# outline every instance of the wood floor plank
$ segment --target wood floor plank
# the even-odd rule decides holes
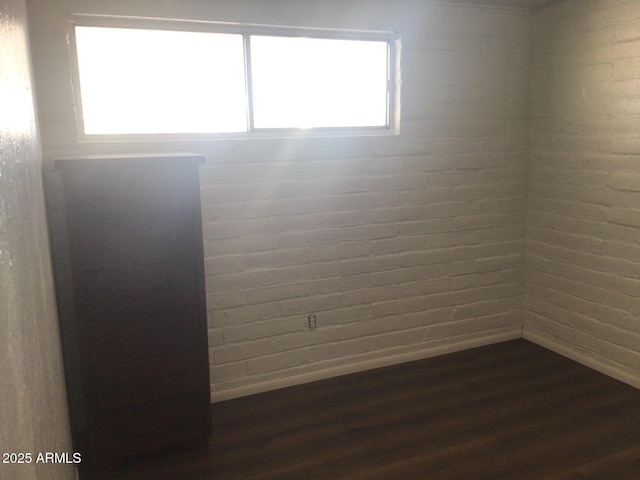
[[[383,480],[395,479],[414,480],[640,480],[640,391],[614,380],[522,339],[414,362],[369,371],[214,404],[212,408],[213,434],[207,449],[191,452],[177,448],[131,459],[115,471],[95,476],[101,480]]]

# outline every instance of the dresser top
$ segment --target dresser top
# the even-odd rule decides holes
[[[153,153],[131,154],[113,154],[101,155],[97,154],[77,156],[62,157],[54,160],[55,167],[70,167],[94,164],[106,164],[112,162],[115,164],[122,162],[135,161],[152,162],[165,162],[180,161],[184,162],[188,161],[200,163],[205,163],[205,159],[204,155],[187,152],[178,152],[174,153]]]

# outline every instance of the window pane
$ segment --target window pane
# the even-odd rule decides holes
[[[387,41],[363,41],[267,36],[250,36],[251,55],[254,128],[367,127],[387,125],[388,46]]]
[[[237,132],[247,130],[243,40],[241,35],[198,32],[93,27],[77,26],[75,31],[84,128],[85,134],[127,134]]]

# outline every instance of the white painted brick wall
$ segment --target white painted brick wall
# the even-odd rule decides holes
[[[533,108],[527,230],[527,276],[525,301],[525,335],[640,387],[640,246],[640,161],[639,110],[640,97],[640,1],[585,2],[581,0],[572,0],[538,13],[536,23],[533,82]]]
[[[524,10],[417,2],[362,0],[339,1],[283,0],[272,2],[226,0],[182,2],[71,0],[29,0],[35,73],[46,160],[65,154],[190,150],[207,156],[201,177],[212,389],[215,400],[335,374],[520,335],[523,286],[532,14]],[[66,48],[66,14],[76,12],[187,18],[222,21],[397,31],[402,39],[402,118],[399,136],[236,140],[147,143],[78,143],[73,115],[69,58]],[[317,314],[318,329],[311,331],[305,326],[308,313]]]

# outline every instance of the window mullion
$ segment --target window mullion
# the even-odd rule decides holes
[[[243,34],[244,50],[245,74],[246,93],[247,103],[247,115],[249,132],[253,132],[255,128],[254,125],[253,91],[253,84],[251,60],[251,55],[250,34]]]

